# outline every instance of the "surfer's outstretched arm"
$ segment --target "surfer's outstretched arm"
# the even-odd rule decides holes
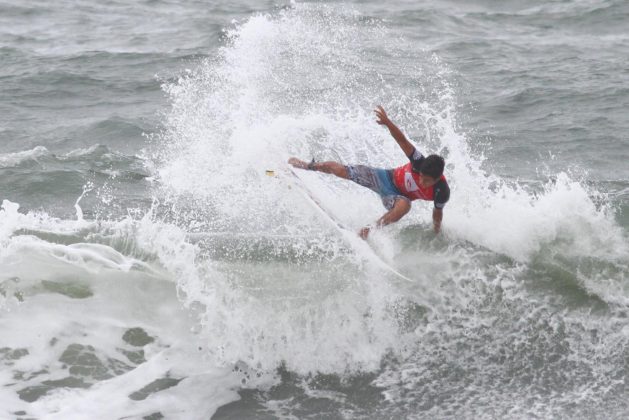
[[[378,106],[374,111],[378,118],[376,122],[381,125],[386,126],[389,130],[392,136],[396,141],[407,157],[408,156],[412,156],[415,150],[415,148],[409,141],[403,133],[388,117],[385,111],[382,106]]]
[[[438,208],[434,208],[433,211],[432,215],[433,223],[433,227],[434,231],[438,234],[440,232],[442,219],[443,217],[443,209]]]
[[[383,215],[376,223],[376,227],[380,227],[385,226],[398,221],[411,210],[411,203],[404,199],[397,199],[394,204],[393,208]],[[366,226],[360,230],[359,235],[365,240],[368,236],[372,227]]]

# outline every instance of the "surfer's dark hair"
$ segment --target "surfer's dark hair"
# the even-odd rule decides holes
[[[443,157],[434,154],[426,157],[421,165],[420,172],[425,175],[429,176],[436,179],[440,178],[442,176],[445,164]]]

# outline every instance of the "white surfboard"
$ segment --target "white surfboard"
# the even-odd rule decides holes
[[[344,238],[360,255],[376,264],[380,268],[393,274],[399,278],[412,283],[414,281],[398,271],[385,262],[373,249],[368,242],[359,237],[358,234],[348,227],[338,219],[306,185],[297,172],[293,167],[289,165],[286,172],[295,187],[321,216],[340,233]]]

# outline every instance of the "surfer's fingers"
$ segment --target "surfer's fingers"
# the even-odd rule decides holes
[[[387,122],[388,118],[381,106],[379,106],[379,109],[374,110],[377,116],[377,118],[376,122],[381,125],[383,125]]]
[[[385,120],[389,118],[388,117],[385,111],[382,107],[383,106],[378,106],[374,111],[378,117]]]

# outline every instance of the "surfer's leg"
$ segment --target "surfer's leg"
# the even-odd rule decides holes
[[[346,166],[337,162],[330,161],[322,162],[312,162],[308,163],[299,159],[293,157],[288,160],[288,163],[297,168],[303,169],[307,169],[321,172],[331,174],[344,179],[349,179],[348,171]]]
[[[335,175],[335,176],[346,179],[349,179],[348,171],[346,166],[339,163],[331,161],[325,162],[318,162],[311,165],[312,170]]]
[[[379,194],[381,194],[381,183],[378,176],[378,172],[380,169],[367,166],[363,165],[348,165],[346,168],[348,175],[348,179]]]

